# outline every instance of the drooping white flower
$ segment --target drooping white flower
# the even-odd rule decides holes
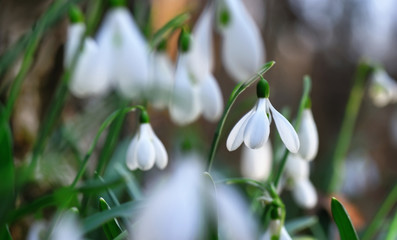
[[[202,232],[204,212],[203,192],[204,178],[202,173],[203,169],[196,155],[188,155],[177,166],[166,181],[150,192],[144,208],[137,218],[137,222],[133,226],[131,239],[159,240],[166,239],[202,239],[199,237]]]
[[[159,169],[163,169],[167,166],[168,160],[168,156],[165,148],[154,132],[151,126],[146,112],[144,110],[141,114],[139,130],[132,140],[127,150],[126,161],[127,166],[130,170],[134,170],[138,168],[145,171],[151,169],[155,163]]]
[[[80,240],[84,239],[82,231],[77,218],[72,212],[66,212],[62,214],[60,218],[56,223],[50,235],[49,239],[56,240]]]
[[[286,175],[289,183],[291,184],[292,192],[294,199],[299,206],[308,209],[313,208],[317,203],[317,194],[315,189],[309,178],[310,170],[309,162],[301,157],[300,155],[296,154],[290,154],[288,157],[285,169]]]
[[[212,48],[211,25],[212,8],[208,7],[199,19],[192,36],[184,30],[181,34],[180,42],[184,44],[181,48],[176,69],[174,90],[170,106],[170,112],[172,120],[178,124],[183,125],[188,124],[196,120],[202,113],[207,120],[214,121],[220,118],[223,108],[223,100],[221,91],[216,80],[211,72],[213,63]]]
[[[220,235],[222,236],[221,239],[238,240],[243,239],[250,240],[257,239],[256,233],[257,231],[257,226],[255,221],[253,217],[250,213],[249,207],[242,197],[234,189],[229,186],[222,185],[218,185],[214,197],[216,198],[218,218],[219,230]]]
[[[259,181],[265,181],[269,176],[271,171],[272,165],[273,156],[272,151],[272,146],[269,140],[263,146],[257,149],[251,149],[243,145],[241,161],[241,171],[243,176],[249,178]]]
[[[222,60],[225,68],[232,78],[239,82],[248,80],[250,76],[254,74],[264,63],[265,59],[265,51],[260,32],[254,21],[248,12],[241,0],[223,0],[220,11],[228,16],[226,22],[221,23],[222,45]]]
[[[371,79],[371,85],[369,93],[372,99],[374,104],[378,107],[383,107],[391,103],[396,103],[397,101],[397,82],[389,76],[385,70],[383,69],[378,69],[372,74]]]
[[[274,239],[271,237],[277,235],[277,232],[280,226],[280,220],[273,220],[269,223],[269,227],[268,229],[262,237],[261,240],[270,240]],[[281,228],[279,240],[292,240],[292,239],[283,225]]]
[[[262,79],[258,82],[257,89],[258,100],[254,108],[241,118],[234,127],[230,133],[227,140],[227,147],[229,151],[234,151],[244,142],[248,148],[255,149],[262,147],[268,140],[270,131],[270,124],[273,116],[276,127],[283,142],[288,150],[293,153],[298,152],[300,144],[298,136],[293,127],[284,116],[277,111],[272,105],[269,99],[269,87],[267,81]]]
[[[311,109],[307,108],[303,110],[303,112],[301,126],[298,132],[298,134],[300,142],[299,155],[301,155],[303,159],[310,161],[314,159],[316,156],[318,151],[319,141],[318,133],[316,125],[314,121],[313,115]]]
[[[169,103],[173,85],[174,81],[174,69],[173,64],[168,56],[165,51],[159,50],[151,54],[150,59],[149,85],[147,91],[147,97],[155,108],[160,109],[164,109]]]
[[[73,72],[70,80],[69,87],[73,95],[80,97],[86,97],[92,95],[104,94],[109,88],[110,83],[107,78],[103,60],[100,56],[100,52],[97,43],[92,38],[88,37],[84,39],[82,51],[79,55]],[[67,37],[65,45],[64,66],[66,68],[70,68],[74,57],[79,49],[79,44],[85,32],[85,24],[82,22],[73,22],[68,28]]]
[[[174,86],[169,109],[171,118],[174,122],[180,125],[185,125],[190,123],[196,120],[199,116],[201,112],[200,98],[199,89],[198,85],[194,83],[189,72],[187,60],[187,56],[182,52],[179,56],[175,74],[175,79]]]
[[[149,73],[148,47],[144,37],[140,31],[129,11],[125,6],[118,5],[113,7],[107,12],[97,35],[97,39],[103,59],[107,60],[105,66],[107,70],[109,79],[113,82],[124,97],[129,98],[133,98],[142,97],[143,91],[146,87],[148,81]]]

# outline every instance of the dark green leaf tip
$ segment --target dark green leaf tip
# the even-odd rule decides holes
[[[149,115],[148,114],[146,110],[144,109],[142,109],[140,115],[140,123],[149,123],[150,121]]]
[[[75,5],[74,5],[70,8],[69,13],[69,18],[72,23],[79,23],[84,22],[84,15],[79,7]]]
[[[257,97],[260,98],[268,98],[270,94],[269,85],[267,81],[260,75],[260,79],[257,84]]]
[[[182,52],[188,52],[190,48],[191,40],[190,34],[187,28],[185,27],[183,28],[182,29],[179,38],[179,47]]]
[[[108,210],[110,209],[109,205],[107,203],[104,198],[100,197],[99,200],[99,207],[101,211]]]
[[[126,6],[127,4],[126,0],[109,0],[109,3],[111,7],[117,7]]]

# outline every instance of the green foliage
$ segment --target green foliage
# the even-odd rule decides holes
[[[110,240],[114,239],[122,233],[122,230],[116,218],[114,218],[110,220],[102,225],[102,226],[107,238]],[[99,208],[101,212],[106,211],[111,209],[105,200],[101,197],[100,199],[99,197]]]
[[[335,198],[332,198],[331,203],[331,209],[334,220],[338,228],[341,240],[357,240],[359,239],[351,221],[351,220],[346,210],[342,204]]]

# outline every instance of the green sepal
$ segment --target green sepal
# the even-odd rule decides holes
[[[150,119],[148,114],[146,110],[144,109],[142,109],[140,114],[140,118],[139,119],[140,123],[149,123],[150,121]]]
[[[189,31],[188,32],[187,28],[182,28],[179,38],[179,47],[182,52],[188,52],[190,48],[191,41],[191,37]]]
[[[272,220],[277,220],[281,218],[279,211],[279,208],[277,207],[273,207],[271,210],[270,215]]]
[[[72,24],[73,23],[79,23],[84,22],[84,15],[81,10],[77,5],[75,5],[71,7],[69,11],[69,18]]]
[[[260,75],[261,79],[258,81],[257,86],[257,97],[260,98],[269,98],[270,93],[269,86],[268,82]]]
[[[307,97],[305,105],[305,107],[303,108],[307,109],[311,109],[312,104],[311,101],[310,97]]]
[[[219,21],[221,25],[222,26],[226,27],[230,22],[230,19],[231,17],[229,12],[228,9],[227,10],[225,6],[219,13]]]
[[[114,218],[110,220],[102,225],[104,231],[107,238],[107,239],[111,240],[115,238],[121,234],[122,233],[122,229],[121,229],[119,224],[116,218]],[[99,199],[99,207],[101,212],[110,210],[111,209],[110,207],[105,200],[101,197]]]
[[[112,7],[120,7],[127,6],[127,1],[125,0],[109,0],[109,5]]]

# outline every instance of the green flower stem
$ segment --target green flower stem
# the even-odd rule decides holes
[[[337,141],[336,145],[332,159],[331,178],[327,189],[329,193],[336,192],[340,189],[344,164],[344,160],[349,149],[354,130],[355,125],[365,90],[366,80],[373,71],[373,67],[362,61],[358,66],[356,71],[352,90],[351,90],[350,94],[345,111],[344,117]]]
[[[86,169],[89,159],[93,152],[102,133],[115,119],[120,119],[121,116],[123,120],[128,112],[136,110],[138,108],[142,110],[143,108],[144,107],[138,105],[136,106],[123,108],[118,110],[110,115],[102,124],[99,129],[94,139],[94,140],[85,156],[82,164],[77,175],[76,176],[71,186],[73,188],[75,187],[77,183],[83,175]]]
[[[362,240],[366,240],[373,239],[374,236],[379,229],[379,228],[382,224],[386,218],[386,217],[396,203],[397,201],[397,185],[396,183],[394,187],[383,203],[379,210],[370,224],[365,231],[362,236]]]
[[[86,32],[80,40],[79,44],[78,49],[73,57],[71,65],[64,73],[61,78],[61,82],[56,91],[54,99],[51,104],[49,110],[45,119],[42,125],[41,125],[38,137],[33,147],[33,152],[30,164],[27,175],[28,179],[34,170],[37,163],[38,158],[42,153],[45,147],[46,140],[52,129],[55,124],[59,118],[68,94],[68,84],[70,79],[77,64],[78,59],[80,54],[83,47],[84,40],[86,36]],[[94,15],[98,15],[102,13],[102,9],[96,8],[97,11],[92,13]],[[98,5],[102,1],[97,1]]]
[[[275,63],[274,61],[269,61],[271,62],[266,63],[258,73],[253,76],[246,82],[238,84],[234,89],[230,96],[221,118],[217,126],[213,139],[207,164],[206,171],[210,172],[214,160],[215,154],[219,144],[221,134],[227,117],[232,107],[238,96],[250,86],[257,80],[259,76],[257,75],[262,75],[268,71]]]
[[[303,92],[300,103],[295,123],[294,122],[294,127],[297,132],[299,130],[302,119],[302,115],[305,108],[305,106],[309,97],[309,95],[311,88],[311,80],[309,76],[304,76],[303,85]],[[286,149],[284,153],[274,180],[274,185],[277,187],[281,178],[283,172],[290,152]]]

